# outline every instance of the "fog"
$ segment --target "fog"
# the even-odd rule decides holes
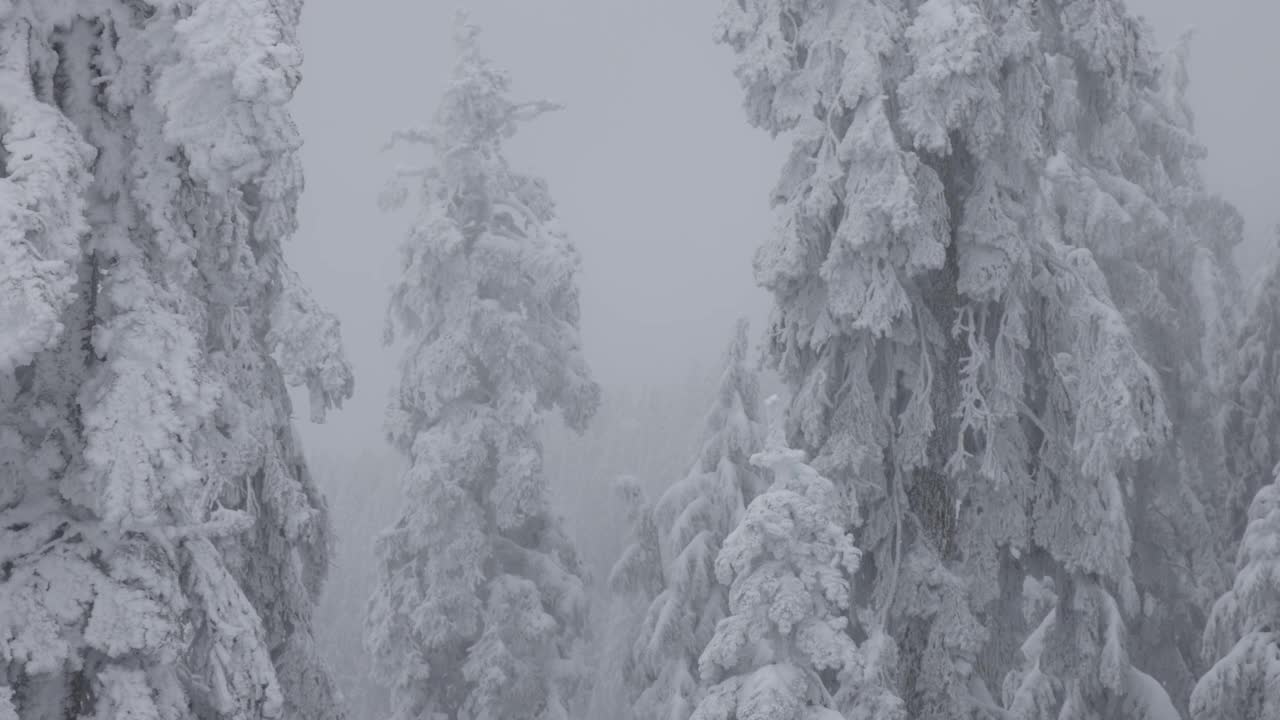
[[[565,111],[543,117],[515,138],[512,162],[548,178],[563,222],[582,254],[583,343],[599,382],[616,387],[683,378],[691,365],[714,363],[735,317],[747,315],[760,327],[770,300],[752,281],[751,254],[771,228],[767,197],[783,157],[782,147],[745,123],[729,51],[711,41],[719,0],[485,0],[467,3],[485,32],[482,41],[497,62],[510,69],[519,94],[564,103]],[[291,261],[325,306],[338,314],[357,377],[356,397],[324,426],[303,426],[308,446],[357,450],[381,443],[383,409],[394,372],[394,354],[381,346],[383,312],[406,219],[379,212],[375,195],[397,163],[380,149],[393,129],[427,122],[452,65],[450,34],[454,3],[308,1],[302,27],[306,75],[293,107],[303,134],[307,187],[301,207],[301,232],[290,248]],[[1200,138],[1208,147],[1207,178],[1245,214],[1249,243],[1239,254],[1249,277],[1270,245],[1271,229],[1280,219],[1274,192],[1280,185],[1280,134],[1274,130],[1280,95],[1271,91],[1280,51],[1271,38],[1280,21],[1280,5],[1252,0],[1131,0],[1131,8],[1148,17],[1163,45],[1194,28],[1191,92]]]
[[[520,97],[550,99],[566,106],[524,129],[511,146],[512,163],[548,179],[565,228],[582,253],[582,338],[588,360],[605,391],[606,406],[595,426],[581,441],[553,431],[546,462],[576,534],[591,537],[583,552],[598,580],[622,541],[622,520],[608,493],[612,475],[636,472],[651,488],[672,481],[688,462],[716,364],[736,318],[747,315],[759,335],[771,300],[752,280],[752,253],[772,230],[767,198],[783,158],[783,145],[746,124],[728,50],[713,43],[712,28],[721,0],[487,0],[469,3],[487,51],[511,72]],[[338,519],[339,551],[319,625],[356,717],[374,717],[385,705],[364,675],[359,619],[372,581],[371,537],[395,519],[397,466],[382,438],[383,412],[395,373],[396,352],[382,345],[383,314],[407,217],[379,212],[375,196],[398,162],[381,148],[392,130],[426,122],[451,70],[453,3],[308,0],[302,25],[306,75],[293,107],[306,142],[303,155],[307,177],[299,235],[289,250],[292,263],[323,304],[339,316],[356,379],[356,397],[321,426],[300,423],[303,439]],[[1247,242],[1237,253],[1245,277],[1253,280],[1272,247],[1280,179],[1280,94],[1273,91],[1280,47],[1270,39],[1280,22],[1280,5],[1250,0],[1131,0],[1130,6],[1149,19],[1164,47],[1194,28],[1191,95],[1200,139],[1208,147],[1207,180],[1245,215]],[[609,717],[608,708],[593,708],[592,717]]]
[[[1015,720],[1280,720],[1280,350],[1279,0],[0,0],[0,720]]]

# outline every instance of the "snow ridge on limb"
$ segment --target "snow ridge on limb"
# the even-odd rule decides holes
[[[398,141],[427,144],[432,158],[422,167],[397,174],[383,204],[414,203],[418,213],[401,247],[402,275],[392,288],[387,330],[406,344],[387,425],[389,439],[411,462],[404,478],[405,502],[401,517],[376,542],[380,578],[367,607],[366,639],[379,681],[391,688],[394,719],[442,714],[537,720],[567,719],[586,697],[587,674],[580,655],[586,620],[583,568],[559,518],[552,513],[537,431],[545,417],[558,409],[568,426],[581,430],[596,410],[600,395],[582,357],[578,335],[577,252],[558,227],[550,194],[543,180],[510,169],[502,145],[520,125],[548,108],[543,104],[518,104],[509,99],[509,79],[479,52],[476,29],[460,16],[455,37],[459,55],[452,80],[428,129],[398,135]]]

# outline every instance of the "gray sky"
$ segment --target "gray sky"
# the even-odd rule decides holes
[[[513,142],[511,161],[548,179],[565,227],[582,252],[583,338],[589,362],[603,384],[636,383],[683,376],[692,365],[715,362],[737,316],[747,314],[760,331],[769,298],[752,283],[751,255],[771,227],[766,198],[783,158],[783,148],[746,124],[728,50],[712,43],[711,28],[721,0],[473,0],[473,17],[485,30],[481,43],[511,73],[520,96],[561,101],[567,110],[540,118]],[[357,375],[356,398],[324,426],[302,428],[310,447],[352,453],[381,439],[381,420],[396,361],[380,342],[385,303],[406,218],[380,214],[374,199],[395,161],[378,150],[392,130],[427,120],[452,66],[451,19],[456,4],[434,0],[307,0],[303,18],[304,80],[293,107],[306,142],[303,155],[307,177],[300,235],[289,248],[291,261],[325,306],[338,314]],[[1200,137],[1211,149],[1206,169],[1210,183],[1245,213],[1251,246],[1245,257],[1253,262],[1270,248],[1268,228],[1280,220],[1280,132],[1275,131],[1280,102],[1272,77],[1280,67],[1280,49],[1271,38],[1280,21],[1280,3],[1258,0],[1131,0],[1130,7],[1149,17],[1165,45],[1193,26],[1197,32],[1192,65],[1193,98]]]

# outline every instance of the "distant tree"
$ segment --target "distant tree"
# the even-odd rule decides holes
[[[627,576],[636,556],[648,556],[647,543],[654,541],[660,573],[658,584],[646,584],[648,602],[633,648],[631,687],[637,717],[667,720],[687,720],[697,699],[699,658],[728,607],[726,588],[716,582],[715,561],[725,537],[737,524],[747,503],[766,486],[765,472],[749,461],[763,446],[764,432],[758,375],[748,366],[748,325],[744,319],[738,323],[726,354],[717,394],[706,420],[697,456],[685,477],[668,487],[647,512],[641,533],[620,559],[615,575]],[[649,526],[656,539],[649,539]]]
[[[625,720],[644,717],[635,701],[652,680],[643,650],[647,639],[643,635],[644,619],[650,604],[663,590],[664,578],[659,531],[654,518],[653,505],[638,480],[631,476],[623,476],[614,484],[627,510],[626,543],[608,578],[610,597],[606,627],[600,637],[600,678],[593,687],[594,702],[589,717],[602,719],[609,711]]]
[[[307,385],[316,418],[351,394],[351,375],[341,353],[337,322],[316,307],[282,261],[282,242],[296,231],[300,139],[285,106],[299,79],[298,2],[176,1],[153,7],[114,0],[85,3],[16,3],[0,16],[0,383],[0,717],[193,720],[340,718],[343,709],[312,643],[311,608],[327,568],[328,534],[322,499],[311,483],[293,434],[287,383]]]
[[[1145,66],[1130,91],[1127,123],[1111,123],[1119,133],[1130,123],[1139,142],[1134,147],[1123,144],[1104,165],[1108,187],[1119,177],[1136,185],[1147,198],[1143,203],[1118,188],[1106,192],[1120,200],[1118,235],[1092,247],[1141,354],[1157,372],[1170,424],[1170,439],[1125,472],[1134,479],[1127,503],[1133,541],[1131,560],[1135,584],[1143,600],[1142,612],[1129,615],[1131,655],[1169,691],[1179,712],[1185,714],[1192,686],[1203,670],[1199,645],[1208,606],[1229,586],[1234,549],[1241,531],[1232,529],[1231,515],[1239,493],[1228,471],[1222,433],[1242,303],[1241,281],[1230,254],[1243,237],[1243,221],[1237,210],[1207,191],[1198,165],[1206,151],[1196,140],[1188,99],[1190,35],[1161,58],[1142,48],[1137,56]]]
[[[697,453],[706,412],[717,389],[717,375],[698,366],[679,378],[615,385],[604,390],[601,408],[582,435],[556,424],[545,425],[544,465],[553,478],[553,505],[565,513],[567,527],[574,538],[592,578],[601,580],[588,586],[592,604],[590,661],[595,671],[587,717],[602,720],[626,720],[632,717],[632,699],[625,687],[640,687],[639,681],[631,683],[626,665],[633,664],[632,650],[647,607],[661,588],[629,590],[614,582],[623,580],[612,572],[623,551],[638,541],[632,533],[620,529],[632,528],[645,511],[652,517],[652,496],[661,493],[670,482],[687,471],[689,459]],[[601,478],[625,476],[621,497],[615,483],[601,482]],[[660,584],[661,566],[655,558],[653,569]]]
[[[1234,538],[1239,538],[1244,532],[1249,504],[1255,493],[1273,477],[1273,472],[1280,460],[1280,254],[1277,254],[1236,339],[1234,357],[1229,367],[1229,391],[1224,435],[1228,450],[1228,461],[1233,498],[1231,523]],[[1280,228],[1276,228],[1276,238],[1280,242]]]
[[[864,552],[858,584],[899,646],[898,689],[910,716],[921,720],[999,716],[1016,706],[1024,719],[1125,708],[1123,717],[1153,717],[1171,707],[1170,698],[1129,660],[1170,661],[1157,672],[1183,699],[1193,677],[1195,610],[1221,584],[1224,537],[1214,522],[1224,505],[1214,478],[1223,457],[1212,426],[1195,420],[1215,399],[1214,372],[1224,350],[1220,319],[1229,316],[1230,272],[1222,265],[1239,228],[1235,211],[1205,193],[1195,165],[1199,155],[1183,100],[1185,65],[1157,63],[1144,28],[1115,0],[1070,0],[1048,4],[1014,0],[803,2],[796,0],[736,0],[725,5],[720,37],[736,51],[749,121],[773,134],[790,133],[793,149],[774,194],[779,233],[756,254],[756,278],[776,299],[769,354],[792,391],[789,441],[810,454],[814,468],[867,508],[867,521],[854,536]],[[1025,580],[1052,576],[1054,602],[1026,623],[1020,622]],[[1016,650],[1035,627],[1048,642],[1025,646],[1035,656],[1019,667]],[[1192,630],[1160,634],[1158,621]],[[991,690],[1005,686],[1004,709]]]
[[[591,576],[603,581],[592,585],[598,601],[609,601],[607,579],[627,540],[619,528],[626,527],[628,510],[611,482],[601,482],[601,478],[633,477],[646,497],[658,496],[674,478],[681,477],[688,469],[689,458],[698,452],[705,416],[717,389],[719,368],[712,370],[698,367],[677,378],[662,378],[603,387],[601,406],[586,431],[580,434],[555,422],[544,426],[544,465],[557,482],[552,484],[553,504],[565,514],[566,524],[576,539]]]
[[[804,453],[785,447],[781,423],[776,425],[766,449],[752,456],[752,462],[773,475],[772,485],[752,500],[740,522],[726,538],[714,565],[717,579],[729,589],[727,615],[720,620],[700,660],[700,675],[708,691],[697,700],[694,720],[887,720],[904,718],[902,702],[883,686],[884,670],[879,661],[892,657],[879,654],[887,638],[877,633],[860,649],[849,635],[850,577],[858,567],[859,553],[843,526],[857,511],[833,484],[804,462]],[[829,693],[824,675],[838,677],[842,688],[835,698]]]
[[[1280,481],[1275,481],[1257,491],[1251,505],[1246,532],[1240,545],[1234,586],[1215,603],[1205,635],[1205,654],[1212,667],[1199,681],[1191,697],[1191,720],[1259,720],[1280,716],[1280,638],[1274,628],[1280,628],[1280,529]]]
[[[548,103],[517,104],[508,99],[509,79],[482,57],[476,45],[477,29],[460,18],[457,33],[458,63],[431,128],[401,133],[396,139],[428,146],[430,163],[403,174],[384,200],[396,207],[408,200],[410,178],[421,210],[401,248],[402,273],[392,292],[388,325],[406,345],[387,429],[392,442],[409,460],[400,519],[377,540],[378,584],[368,605],[367,641],[379,680],[391,688],[394,718],[477,717],[559,720],[573,715],[587,676],[579,654],[587,616],[582,569],[576,552],[551,509],[537,431],[542,419],[557,407],[570,427],[582,429],[598,405],[599,393],[579,352],[578,255],[556,226],[553,204],[543,181],[509,169],[502,145],[520,124],[552,108]]]
[[[1230,395],[1224,436],[1228,451],[1233,511],[1231,529],[1242,538],[1238,546],[1234,583],[1214,604],[1203,636],[1203,653],[1208,669],[1198,681],[1191,699],[1192,720],[1261,719],[1280,713],[1280,641],[1271,629],[1280,626],[1280,497],[1276,476],[1280,455],[1275,437],[1280,428],[1280,343],[1276,313],[1280,311],[1280,261],[1273,262],[1238,337],[1235,358],[1229,369]]]

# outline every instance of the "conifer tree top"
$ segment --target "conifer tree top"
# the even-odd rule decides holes
[[[586,616],[583,571],[574,548],[551,509],[538,429],[545,416],[558,408],[569,426],[582,430],[600,400],[582,355],[578,335],[578,253],[558,226],[550,193],[543,180],[511,169],[502,148],[520,124],[552,108],[549,103],[516,103],[509,98],[509,80],[478,51],[477,29],[460,14],[455,35],[459,60],[429,128],[397,132],[392,142],[427,145],[427,161],[399,172],[382,198],[383,206],[398,207],[412,199],[417,214],[401,244],[401,274],[391,291],[387,338],[403,340],[399,385],[393,397],[386,427],[393,442],[411,461],[404,480],[405,503],[398,521],[378,539],[379,581],[368,606],[366,638],[379,680],[392,688],[395,717],[452,716],[560,720],[573,713],[586,673],[577,655]]]

